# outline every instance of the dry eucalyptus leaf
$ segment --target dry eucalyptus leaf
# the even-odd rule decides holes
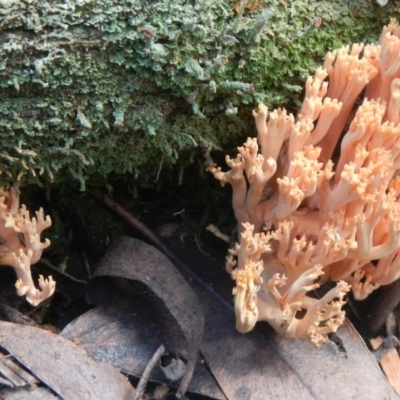
[[[31,373],[22,367],[16,359],[9,355],[4,351],[0,350],[0,387],[4,388],[9,387],[9,388],[28,387],[35,387],[39,382],[35,376]]]
[[[16,388],[8,388],[0,389],[0,398],[3,400],[58,400],[61,398],[52,394],[47,388],[39,387],[20,387]]]
[[[109,364],[102,362],[97,362],[90,358],[84,350],[70,341],[58,335],[34,327],[5,322],[0,322],[0,346],[53,391],[61,397],[70,400],[94,399],[98,400],[132,399],[135,391],[126,378],[115,368]]]
[[[184,359],[187,359],[187,346],[185,337],[174,318],[167,309],[161,299],[148,290],[147,292],[141,292],[112,301],[87,312],[69,324],[60,335],[72,340],[77,340],[90,356],[97,360],[109,362],[124,373],[140,378],[147,364],[159,346],[163,344],[169,353]],[[201,394],[216,399],[224,399],[225,397],[212,375],[203,363],[198,359],[193,377],[188,388],[189,392]],[[177,387],[179,382],[171,382],[157,365],[150,375],[150,381],[168,384]]]
[[[95,272],[95,276],[106,276],[121,277],[140,281],[146,284],[158,297],[162,299],[168,309],[178,322],[187,340],[187,362],[186,371],[178,390],[178,394],[183,394],[188,386],[195,367],[200,343],[202,339],[204,321],[202,307],[196,294],[168,258],[153,247],[136,239],[128,237],[118,237],[110,246]]]

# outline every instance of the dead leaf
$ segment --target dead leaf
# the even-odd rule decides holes
[[[13,388],[24,387],[26,386],[33,387],[40,383],[35,376],[31,373],[23,368],[13,357],[7,354],[8,353],[0,349],[0,386],[4,388],[8,387]]]
[[[219,325],[206,335],[202,351],[209,366],[228,398],[232,399],[241,398],[262,399],[265,392],[272,393],[271,397],[286,399],[297,398],[316,399],[359,398],[366,399],[397,398],[355,330],[347,321],[339,335],[346,352],[339,350],[336,344],[329,342],[319,349],[304,340],[292,340],[279,337],[271,329],[257,329],[248,335],[244,335],[228,332]],[[227,334],[222,342],[217,339],[220,334]]]
[[[202,309],[196,294],[172,263],[160,252],[146,243],[130,237],[118,237],[110,246],[95,272],[95,276],[105,276],[122,277],[128,279],[138,280],[146,284],[158,297],[162,299],[168,309],[178,322],[187,340],[188,349],[186,371],[178,390],[178,394],[184,394],[188,386],[194,370],[198,356],[199,346],[202,339],[204,322]]]
[[[380,362],[381,366],[387,377],[389,381],[398,394],[400,395],[400,359],[398,351],[394,348],[386,354]]]
[[[132,399],[135,391],[126,378],[115,368],[109,364],[95,361],[87,355],[84,349],[74,344],[70,341],[58,335],[33,327],[0,321],[0,346],[4,349],[40,380],[61,397],[69,400],[96,399],[102,400],[127,399]]]
[[[175,319],[169,312],[161,299],[148,291],[128,296],[98,307],[84,314],[69,324],[63,331],[61,335],[71,340],[77,340],[90,356],[99,361],[107,361],[125,373],[140,378],[149,360],[160,345],[164,344],[169,352],[184,359],[187,359],[187,346],[185,337]],[[198,359],[193,377],[188,388],[189,392],[200,394],[217,399],[224,399],[225,397],[215,380],[204,364]],[[155,367],[149,378],[154,382],[173,384],[166,377],[159,367]]]
[[[19,387],[17,388],[6,388],[0,390],[0,395],[2,400],[59,400],[59,397],[52,394],[51,391],[46,388],[40,387]]]
[[[191,276],[191,283],[202,303],[205,319],[204,338],[200,348],[205,361],[227,398],[231,400],[263,399],[267,398],[292,399],[314,399],[361,398],[365,400],[381,398],[390,399],[399,399],[381,372],[377,363],[358,334],[348,322],[340,329],[337,343],[329,342],[318,349],[306,340],[281,338],[266,324],[259,324],[256,330],[244,335],[235,331],[235,320],[232,305],[217,294],[210,286],[205,284],[188,270],[184,276]],[[121,270],[120,264],[127,269],[135,264],[132,260],[137,260],[139,250],[150,246],[140,246],[135,240],[133,246],[128,238],[111,247],[102,268]],[[165,276],[168,260],[155,249],[146,249],[146,254],[152,255],[143,259],[146,263],[142,271],[151,270],[160,271],[160,267],[164,267],[163,273],[159,272],[158,278],[162,280]],[[200,264],[205,268],[221,268],[221,264],[214,263],[195,249],[190,250],[187,264]],[[154,273],[149,281],[156,282]],[[185,309],[183,301],[179,312]],[[176,294],[181,290],[176,285]],[[188,309],[193,310],[191,303]]]

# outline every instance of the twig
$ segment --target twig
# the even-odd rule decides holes
[[[71,280],[81,284],[87,284],[87,281],[78,279],[67,273],[66,273],[52,264],[50,261],[44,258],[40,258],[40,263],[60,274]]]
[[[153,355],[149,362],[148,363],[140,379],[136,389],[135,395],[133,400],[142,400],[142,398],[143,394],[151,373],[153,369],[160,359],[164,353],[165,349],[164,345],[161,345]]]
[[[90,194],[103,204],[110,208],[113,211],[120,216],[130,225],[138,231],[155,247],[167,256],[172,262],[180,264],[180,262],[170,249],[164,244],[156,234],[143,223],[132,215],[129,211],[126,210],[121,206],[110,196],[104,193],[97,189],[89,189]]]

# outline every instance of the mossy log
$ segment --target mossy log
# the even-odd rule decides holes
[[[165,173],[173,166],[180,168],[209,150],[237,143],[253,129],[251,121],[244,116],[261,101],[271,107],[281,106],[296,107],[306,76],[320,64],[326,51],[355,42],[376,41],[383,25],[398,14],[394,1],[382,8],[374,1],[244,1],[201,0],[188,2],[181,0],[144,1],[140,0],[77,0],[59,1],[37,0],[0,0],[0,148],[2,179],[10,184],[33,182],[45,184],[76,180],[83,190],[88,183],[112,183],[112,175],[129,174],[133,186],[143,187],[162,182]]]

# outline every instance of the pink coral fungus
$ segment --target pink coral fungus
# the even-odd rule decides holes
[[[23,206],[19,209],[19,197],[13,189],[9,191],[0,188],[0,265],[8,265],[13,267],[17,275],[16,287],[18,295],[25,296],[28,302],[35,306],[52,295],[55,289],[55,283],[51,276],[46,280],[40,275],[39,280],[40,290],[35,287],[31,273],[31,265],[37,262],[40,258],[43,250],[50,245],[50,241],[46,238],[45,242],[41,242],[40,236],[43,230],[51,225],[51,221],[49,216],[45,217],[42,208],[36,213],[36,217],[30,218],[29,211]]]
[[[226,158],[230,171],[224,172],[213,164],[207,167],[223,185],[228,182],[233,186],[233,205],[240,232],[240,242],[230,252],[226,268],[236,282],[234,293],[235,310],[238,330],[245,333],[251,330],[257,321],[266,321],[279,333],[289,337],[309,337],[317,346],[327,340],[327,333],[335,332],[345,319],[342,309],[344,294],[351,289],[357,299],[363,299],[379,286],[389,284],[400,277],[400,30],[398,22],[392,21],[383,29],[379,45],[354,44],[327,54],[323,68],[319,68],[306,82],[304,103],[296,118],[281,108],[270,112],[263,103],[253,113],[258,134],[257,138],[248,138],[235,159]],[[319,300],[307,294],[328,279],[338,283]],[[362,95],[363,99],[348,127],[345,126]]]

